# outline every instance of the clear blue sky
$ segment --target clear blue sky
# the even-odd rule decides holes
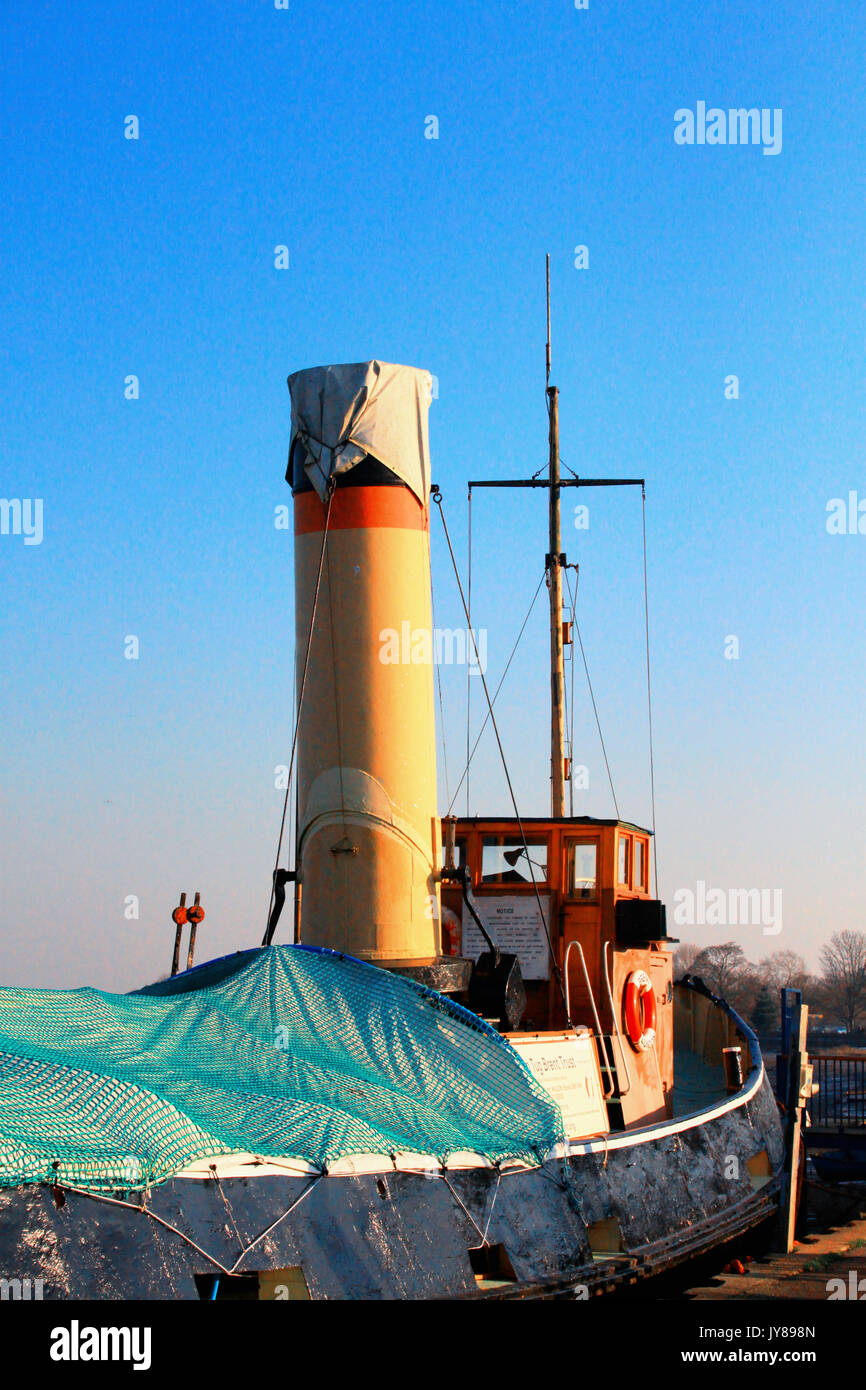
[[[463,558],[468,477],[527,475],[545,463],[543,254],[552,254],[554,380],[561,390],[562,461],[583,474],[646,475],[661,895],[694,885],[783,889],[784,930],[680,931],[696,941],[735,937],[753,960],[777,948],[815,956],[831,929],[862,927],[865,536],[828,536],[826,502],[865,489],[863,19],[856,5],[640,4],[527,0],[499,5],[323,2],[108,6],[86,2],[3,12],[1,496],[44,499],[43,543],[0,535],[0,727],[2,731],[0,981],[130,988],[168,969],[177,891],[201,889],[209,917],[200,933],[202,957],[260,940],[280,811],[272,768],[286,761],[291,728],[292,538],[273,526],[274,507],[285,500],[289,370],[374,357],[429,368],[440,382],[430,421],[434,471]],[[580,618],[623,815],[648,820],[639,495],[589,493],[590,530],[565,529],[564,547],[581,565]],[[542,494],[480,494],[474,513],[476,621],[489,629],[490,674],[495,683],[540,574],[547,542]],[[522,810],[547,810],[546,629],[541,601],[500,709]],[[674,111],[697,105],[782,109],[783,148],[675,145]],[[607,816],[612,807],[584,685],[579,679],[574,756],[591,770],[576,810]],[[445,671],[446,730],[452,787],[465,743],[465,678]],[[506,808],[494,747],[486,739],[473,770],[472,811]],[[462,621],[440,534],[434,530],[438,622]],[[140,660],[124,660],[125,635],[139,636]],[[140,898],[140,920],[124,920],[124,898]],[[290,269],[274,269],[276,245],[289,246]],[[575,245],[589,246],[589,269],[574,269]],[[739,376],[740,399],[724,399],[726,375]],[[140,400],[123,398],[128,375],[140,378]],[[139,117],[140,139],[123,138],[127,115]],[[739,661],[723,657],[729,634],[739,637]],[[439,140],[424,138],[428,115],[439,118]]]

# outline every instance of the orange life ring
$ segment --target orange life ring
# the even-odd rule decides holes
[[[461,953],[462,939],[461,923],[455,913],[442,903],[441,914],[441,938],[443,954],[452,957],[459,957]]]
[[[627,979],[624,992],[624,1016],[627,1035],[632,1046],[637,1051],[645,1051],[653,1047],[656,1039],[657,1019],[657,1006],[651,979],[644,970],[636,970]]]

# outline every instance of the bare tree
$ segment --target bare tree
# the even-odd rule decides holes
[[[822,971],[821,981],[829,1007],[837,1013],[844,1023],[848,1032],[853,1032],[859,1018],[866,1010],[866,937],[865,933],[846,930],[834,935],[822,949],[819,958]]]
[[[780,950],[773,953],[758,963],[757,970],[762,980],[772,989],[777,991],[783,988],[795,988],[804,991],[809,981],[809,976],[804,959],[792,950]]]
[[[694,943],[682,942],[675,947],[673,954],[673,975],[675,980],[681,978],[684,974],[692,971],[694,963],[701,953],[702,949]]]
[[[693,964],[692,973],[700,977],[712,992],[726,999],[735,1006],[743,1000],[737,997],[752,991],[754,983],[749,964],[741,946],[733,941],[717,945],[710,946],[701,951]],[[743,988],[749,982],[750,991]]]

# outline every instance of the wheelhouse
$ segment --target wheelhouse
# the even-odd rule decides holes
[[[518,957],[528,1000],[520,1032],[539,1032],[586,1027],[595,1035],[609,1115],[621,1126],[649,1122],[672,1114],[673,1062],[672,958],[662,903],[652,897],[650,862],[651,831],[626,821],[589,818],[476,818],[456,820],[455,837],[459,865],[467,868],[473,907],[500,950]],[[487,947],[465,903],[460,887],[442,883],[443,952],[475,958]]]

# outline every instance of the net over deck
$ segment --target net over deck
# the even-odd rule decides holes
[[[470,1151],[495,1161],[516,1157],[535,1164],[562,1138],[562,1115],[511,1046],[481,1020],[444,998],[406,979],[332,952],[290,946],[240,952],[132,994],[118,995],[87,988],[65,991],[0,988],[0,1187],[29,1182],[65,1183],[93,1190],[141,1188],[164,1180],[194,1160],[234,1152],[294,1158],[324,1167],[349,1154],[429,1154],[444,1162],[455,1152]]]

